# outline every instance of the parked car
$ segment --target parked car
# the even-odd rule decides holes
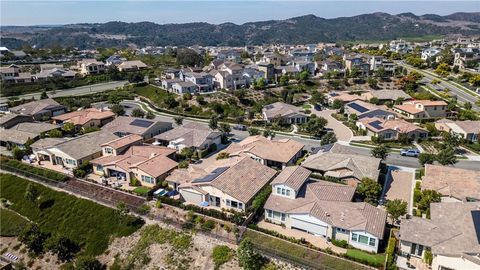
[[[317,104],[315,104],[314,107],[315,110],[319,111],[323,110],[322,109],[321,105]]]
[[[401,150],[400,154],[403,156],[416,157],[418,157],[420,153],[421,152],[417,149],[403,149],[405,150]]]
[[[247,126],[239,124],[237,124],[233,126],[233,129],[236,130],[245,131],[247,130]]]

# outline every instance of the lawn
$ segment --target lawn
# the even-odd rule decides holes
[[[145,187],[138,187],[134,189],[133,192],[139,195],[143,195],[147,194],[150,190],[149,188]]]
[[[108,248],[109,242],[113,237],[117,237],[128,236],[137,230],[144,224],[144,220],[131,216],[123,216],[114,209],[101,205],[85,199],[81,199],[63,192],[59,192],[16,176],[8,174],[0,174],[0,184],[2,188],[0,191],[0,197],[9,200],[13,204],[8,208],[38,224],[41,230],[48,233],[57,234],[67,237],[78,243],[82,248],[81,254],[95,256],[101,254]],[[25,201],[24,196],[26,189],[29,184],[33,185],[39,191],[40,195],[38,201],[34,203]]]
[[[151,85],[147,85],[143,86],[135,86],[132,90],[138,95],[143,96],[149,99],[156,104],[161,105],[166,98],[170,95],[173,95],[175,98],[175,95],[168,92],[167,91]]]
[[[12,211],[6,209],[0,208],[0,236],[16,236],[27,226],[29,222],[25,219],[16,213]]]
[[[265,235],[249,229],[245,232],[245,236],[249,238],[255,246],[262,250],[285,258],[291,260],[296,261],[301,264],[306,265],[324,266],[326,269],[335,270],[341,270],[345,269],[354,270],[363,270],[368,268],[347,260],[332,256],[309,249],[275,237]]]
[[[354,249],[348,249],[346,255],[348,257],[354,258],[358,259],[362,261],[366,261],[370,262],[371,265],[375,265],[380,266],[384,264],[385,260],[385,254],[371,254],[360,250]]]

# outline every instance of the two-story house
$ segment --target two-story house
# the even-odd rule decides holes
[[[311,171],[299,166],[291,166],[286,168],[271,182],[272,192],[264,206],[266,221],[283,225],[289,229],[308,233],[323,238],[347,241],[350,246],[370,252],[377,253],[381,242],[384,238],[387,214],[385,210],[373,206],[364,202],[352,202],[355,192],[355,187],[324,181],[310,179]]]
[[[105,72],[106,68],[105,64],[103,62],[95,60],[96,59],[83,59],[77,62],[77,66],[79,69],[81,74],[84,75],[99,74]]]
[[[419,119],[440,118],[444,118],[448,116],[447,111],[448,104],[444,101],[417,100],[413,101],[405,102],[401,105],[395,105],[393,108],[394,111],[410,119]]]

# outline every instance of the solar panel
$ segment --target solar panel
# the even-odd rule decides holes
[[[221,167],[217,168],[214,170],[209,174],[201,178],[196,179],[191,182],[193,183],[201,183],[210,182],[216,178],[225,171],[231,167],[226,166],[228,167]]]
[[[378,120],[371,122],[368,124],[377,129],[382,129],[383,127],[381,125],[382,122]]]
[[[367,111],[368,111],[368,109],[356,103],[350,103],[346,105],[357,111],[361,113],[363,113]]]
[[[140,119],[137,119],[133,120],[130,124],[130,125],[146,128],[152,125],[154,123],[151,121]]]

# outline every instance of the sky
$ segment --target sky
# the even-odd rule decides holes
[[[75,1],[71,0],[38,0],[34,1],[16,0],[0,0],[0,25],[49,25],[79,23],[99,23],[111,21],[137,22],[142,21],[149,21],[162,24],[171,23],[201,22],[218,23],[230,22],[241,24],[246,22],[276,19],[283,19],[310,14],[326,18],[343,17],[375,12],[383,12],[394,14],[409,12],[419,15],[428,13],[433,14],[446,15],[456,12],[480,12],[480,1],[476,0],[464,1],[435,1],[431,0],[415,1],[400,1],[388,0],[366,1],[330,1],[316,0],[302,1],[296,0],[292,1],[282,0],[256,1],[252,0],[240,1],[227,0],[219,1],[194,0],[190,1],[172,1],[152,0],[146,1],[132,0],[114,1],[106,0],[102,1],[82,0]]]

